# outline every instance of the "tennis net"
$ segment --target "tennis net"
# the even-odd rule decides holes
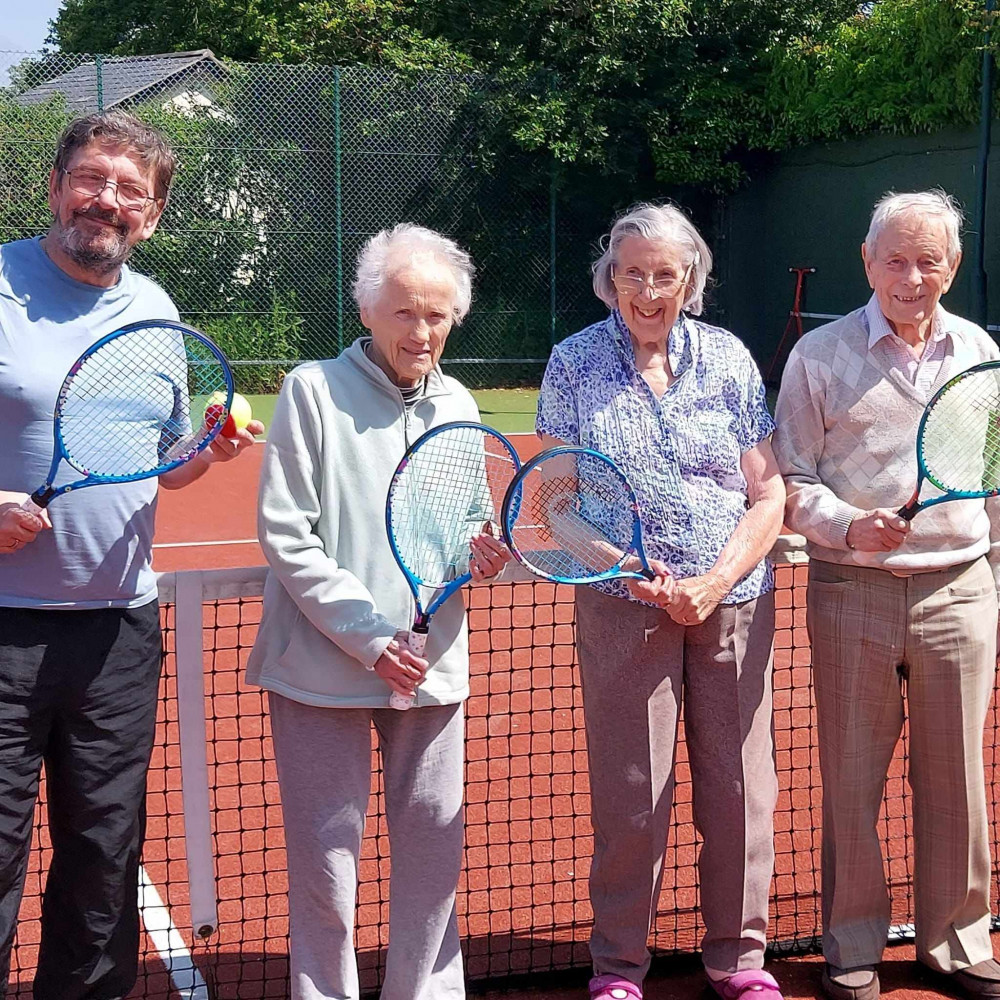
[[[144,925],[139,982],[133,996],[159,1000],[286,997],[288,976],[288,917],[281,813],[264,694],[245,684],[242,671],[260,619],[263,569],[164,574],[160,581],[166,649],[157,742],[149,777],[148,830],[140,891]],[[468,588],[472,691],[467,707],[466,850],[458,903],[468,979],[483,980],[587,966],[591,915],[586,888],[592,844],[582,700],[575,654],[572,588],[539,582]],[[777,581],[774,692],[776,748],[781,791],[776,816],[776,860],[770,929],[775,950],[815,949],[820,931],[820,785],[805,613],[805,558],[800,538],[783,538],[775,554]],[[678,753],[675,805],[651,946],[658,955],[694,951],[701,936],[696,865],[699,842],[693,823],[690,774],[682,730]],[[387,940],[389,853],[378,751],[373,741],[373,791],[361,866],[356,935],[363,989],[377,992],[383,973]],[[907,936],[913,917],[911,800],[904,778],[907,754],[905,732],[891,766],[880,825],[891,892],[894,934]],[[40,898],[50,851],[45,826],[42,792],[8,996],[28,999],[37,950]],[[997,718],[991,709],[986,732],[987,781],[993,842],[998,838]],[[187,778],[188,846],[181,786],[182,742]],[[217,928],[203,940],[191,931],[193,923]]]

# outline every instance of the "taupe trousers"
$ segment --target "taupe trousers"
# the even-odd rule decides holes
[[[676,625],[665,612],[579,586],[577,593],[577,638],[583,685],[595,845],[589,885],[595,921],[590,944],[595,974],[614,974],[640,984],[649,968],[648,934],[659,895],[674,787],[674,759],[682,697],[692,775],[694,818],[705,841],[699,859],[702,911],[707,932],[701,946],[706,967],[727,973],[762,967],[768,917],[768,897],[774,859],[772,818],[777,793],[772,734],[771,650],[774,618],[773,593],[743,604],[720,606],[700,627]]]
[[[387,709],[312,707],[269,693],[270,713],[283,812],[289,877],[291,1000],[357,1000],[360,992],[353,937],[359,858],[371,783],[371,725],[377,728],[381,750],[391,859],[389,942],[382,997],[386,1000],[462,1000],[465,996],[463,968],[454,898],[462,860],[464,719],[462,704],[416,708],[403,712]]]
[[[998,604],[994,579],[985,557],[944,571],[900,577],[883,570],[844,566],[814,560],[810,563],[807,606],[816,698],[823,793],[823,889],[824,955],[829,962],[844,969],[879,962],[886,940],[890,911],[877,823],[887,771],[903,723],[905,698],[910,734],[908,779],[913,793],[915,922],[917,958],[934,968],[949,973],[992,957],[989,929],[990,860],[982,747],[985,718],[994,682]]]

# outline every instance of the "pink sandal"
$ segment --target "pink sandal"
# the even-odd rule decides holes
[[[641,988],[630,981],[608,974],[593,977],[589,982],[590,1000],[643,1000]]]
[[[709,979],[710,984],[716,993],[725,1000],[784,1000],[775,979],[764,970],[746,970],[720,980]]]

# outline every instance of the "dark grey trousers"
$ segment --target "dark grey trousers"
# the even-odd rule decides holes
[[[595,847],[589,883],[595,922],[590,944],[595,974],[614,974],[640,984],[650,967],[647,941],[660,890],[674,788],[675,749],[682,701],[692,778],[694,821],[704,840],[698,863],[702,915],[707,929],[701,945],[706,968],[724,974],[762,967],[773,862],[773,812],[777,795],[772,728],[771,652],[774,616],[773,593],[743,604],[720,606],[701,626],[679,626],[663,611],[580,587],[577,591],[577,632],[587,734]]]
[[[53,852],[42,905],[41,940],[34,986],[34,1000],[116,1000],[127,995],[136,981],[139,937],[138,866],[144,830],[146,773],[153,745],[161,655],[161,633],[156,601],[139,608],[68,611],[0,608],[0,987],[5,995],[12,946],[25,876],[41,766],[45,764],[49,828]]]

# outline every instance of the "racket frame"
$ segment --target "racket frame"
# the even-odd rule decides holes
[[[500,442],[509,454],[516,474],[521,466],[516,449],[504,435],[484,424],[472,421],[452,421],[430,428],[409,446],[394,472],[388,489],[385,508],[386,533],[392,553],[405,578],[414,599],[415,607],[414,621],[409,631],[408,646],[416,655],[422,656],[425,648],[431,619],[444,602],[472,578],[471,568],[443,585],[422,580],[406,565],[398,547],[393,529],[393,517],[392,502],[397,485],[414,454],[441,433],[461,428],[478,430]],[[416,696],[408,697],[392,692],[389,705],[399,711],[411,708]],[[421,596],[421,588],[434,588],[434,595],[425,609]]]
[[[148,320],[131,323],[104,336],[87,348],[73,364],[61,384],[53,413],[54,439],[53,458],[44,484],[35,491],[21,508],[37,514],[59,496],[87,486],[134,482],[159,476],[188,462],[210,445],[221,431],[230,409],[235,388],[234,378],[229,362],[215,343],[203,333],[183,323],[169,320]],[[219,362],[225,379],[226,399],[223,412],[206,435],[195,447],[165,464],[141,473],[125,475],[102,475],[93,473],[75,462],[69,455],[62,433],[62,408],[76,375],[89,358],[111,341],[136,331],[153,327],[170,329],[187,336],[193,336],[204,343]],[[53,484],[62,461],[83,474],[85,478],[57,487]]]
[[[927,467],[924,457],[923,448],[924,430],[927,422],[939,400],[953,387],[966,379],[983,371],[996,370],[1000,373],[1000,360],[982,362],[955,375],[937,390],[924,409],[918,427],[916,443],[917,471],[917,482],[914,492],[906,504],[897,511],[897,515],[910,522],[919,511],[946,502],[959,499],[983,499],[1000,495],[1000,488],[988,491],[976,491],[952,490],[940,482]],[[919,494],[925,479],[944,492],[941,496],[920,500]]]
[[[535,575],[553,582],[578,585],[594,583],[612,579],[641,579],[651,582],[656,579],[656,574],[650,569],[642,541],[641,522],[638,502],[631,484],[619,466],[608,456],[594,449],[581,446],[561,445],[544,450],[522,465],[509,487],[502,507],[501,524],[504,541],[517,561]],[[522,484],[531,471],[543,462],[559,456],[572,454],[589,456],[605,463],[617,474],[626,490],[629,506],[633,515],[633,532],[629,548],[624,551],[622,559],[616,566],[599,574],[583,577],[566,577],[547,573],[532,565],[516,543],[513,534],[513,528],[520,511],[522,500]],[[619,567],[631,556],[637,557],[642,565],[639,571],[624,570]]]

